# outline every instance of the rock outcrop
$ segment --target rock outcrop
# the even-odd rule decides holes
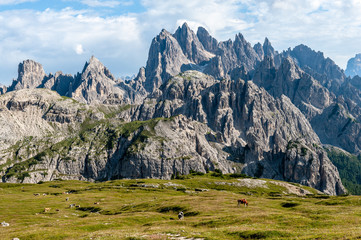
[[[0,95],[5,93],[7,91],[7,87],[1,84],[0,85]]]
[[[32,60],[26,60],[19,64],[18,69],[18,77],[17,79],[13,81],[12,85],[9,87],[8,91],[21,90],[19,89],[30,88],[35,88],[39,86],[41,84],[45,77],[45,72],[41,64],[36,62]]]
[[[361,76],[361,54],[356,54],[354,58],[349,59],[347,63],[347,67],[345,71],[345,74],[348,76],[352,77],[357,76],[355,75]]]
[[[179,27],[173,35],[175,39],[177,39],[178,42],[183,51],[184,55],[193,63],[195,64],[199,64],[207,61],[214,56],[214,55],[204,49],[203,45],[202,45],[197,36],[188,26],[185,22],[182,27]]]

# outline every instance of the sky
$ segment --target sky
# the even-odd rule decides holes
[[[348,59],[361,52],[361,0],[220,0],[55,0],[0,0],[0,83],[10,86],[12,79],[17,78],[18,63],[30,58],[42,64],[46,73],[62,72],[72,74],[82,71],[84,65],[93,54],[117,77],[137,74],[140,67],[145,66],[151,41],[163,28],[173,32],[186,21],[195,32],[200,25],[204,27],[219,41],[231,39],[239,32],[253,45],[259,42],[263,43],[265,36],[269,39],[276,50],[280,51],[292,48],[302,43],[334,60],[341,68],[345,69]]]

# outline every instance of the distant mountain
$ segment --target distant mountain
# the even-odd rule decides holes
[[[355,57],[348,60],[347,67],[345,73],[348,76],[352,77],[357,76],[355,75],[361,76],[361,54],[356,54]]]
[[[0,159],[2,182],[34,182],[61,179],[105,180],[117,178],[161,178],[168,179],[177,174],[186,174],[192,171],[204,172],[217,169],[225,173],[244,173],[251,176],[277,179],[299,183],[316,188],[328,194],[344,194],[346,191],[341,182],[337,168],[331,162],[322,146],[329,143],[356,155],[361,153],[361,77],[348,78],[332,60],[304,45],[300,45],[282,52],[276,52],[268,38],[252,46],[240,33],[232,40],[218,41],[200,26],[195,34],[186,23],[172,33],[164,29],[152,40],[145,68],[141,67],[136,77],[131,79],[116,79],[100,61],[93,57],[86,63],[82,71],[74,76],[60,73],[46,75],[41,65],[31,60],[27,60],[20,64],[18,78],[8,87],[0,87],[0,120],[6,130],[0,140]]]
[[[26,60],[19,64],[18,71],[18,78],[5,90],[0,89],[3,93],[23,89],[45,88],[53,90],[64,96],[71,97],[81,102],[89,104],[108,104],[112,105],[117,104],[128,104],[140,101],[144,98],[145,91],[140,89],[135,90],[122,80],[117,80],[103,64],[96,58],[92,56],[88,63],[87,61],[82,71],[74,76],[60,72],[55,73],[55,75],[50,74],[46,75],[42,65],[32,60]]]

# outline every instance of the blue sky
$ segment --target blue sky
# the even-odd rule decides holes
[[[171,32],[186,21],[195,32],[198,26],[203,26],[215,37],[219,40],[233,39],[236,33],[241,32],[251,44],[264,41],[265,36],[269,38],[276,50],[281,51],[303,43],[333,59],[340,67],[345,68],[348,59],[361,52],[361,13],[361,0],[264,0],[260,1],[246,0],[129,0],[0,0],[0,83],[7,85],[17,76],[17,65],[25,59],[32,59],[42,64],[47,73],[59,71],[71,74],[81,71],[85,62],[93,55],[102,61],[116,77],[135,74],[141,66],[145,66],[151,40],[164,28]]]

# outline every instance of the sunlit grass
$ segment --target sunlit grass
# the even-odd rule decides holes
[[[0,222],[8,222],[10,227],[1,227],[0,239],[10,239],[14,238],[25,239],[167,239],[168,234],[211,239],[331,239],[343,238],[348,239],[361,237],[361,198],[357,196],[323,197],[318,195],[301,197],[283,194],[284,188],[275,185],[265,189],[239,187],[227,185],[218,185],[214,182],[236,182],[236,179],[221,179],[208,176],[194,176],[184,180],[174,180],[170,181],[150,179],[134,180],[117,180],[99,183],[92,183],[76,181],[61,181],[38,184],[0,184]],[[238,198],[247,198],[250,207],[236,206]],[[177,216],[179,211],[185,211],[185,220],[178,220]],[[81,206],[70,208],[70,203]],[[173,186],[166,185],[170,182],[179,185]],[[209,191],[194,191],[197,189],[206,189]],[[51,208],[49,212],[44,212],[44,208]]]

